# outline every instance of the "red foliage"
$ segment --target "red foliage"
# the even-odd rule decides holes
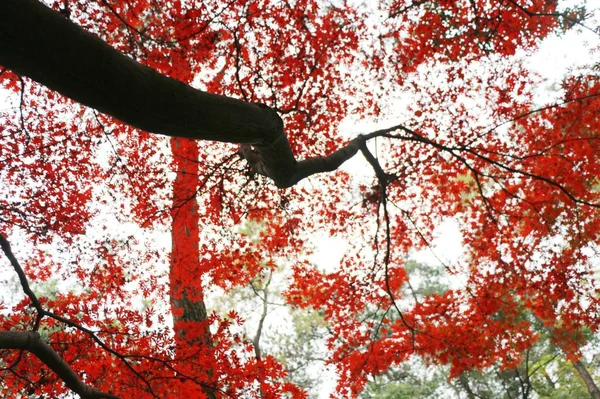
[[[43,308],[72,321],[72,325],[47,316],[39,320],[31,302],[19,295],[15,303],[1,304],[0,330],[38,329],[53,348],[89,386],[126,398],[279,397],[306,398],[307,394],[289,380],[285,367],[271,355],[256,355],[254,344],[241,332],[244,321],[235,311],[191,317],[182,300],[201,305],[215,289],[231,291],[283,263],[294,272],[285,296],[289,306],[320,309],[329,327],[328,362],[337,369],[339,397],[355,397],[371,377],[415,355],[451,367],[451,376],[497,363],[514,368],[539,336],[532,322],[540,322],[567,355],[577,357],[585,330],[597,331],[600,326],[599,290],[591,263],[600,233],[600,83],[596,75],[584,74],[565,78],[560,102],[535,109],[531,99],[535,78],[516,54],[533,50],[539,41],[559,27],[555,1],[533,0],[528,2],[487,0],[394,1],[371,10],[313,0],[274,1],[270,0],[212,1],[80,0],[69,2],[69,18],[133,58],[183,82],[216,92],[271,106],[281,113],[293,151],[300,158],[326,155],[347,141],[337,129],[346,116],[405,118],[410,129],[398,129],[381,138],[378,163],[391,177],[373,182],[343,171],[316,177],[283,193],[244,169],[231,145],[164,138],[137,131],[0,68],[0,80],[14,106],[0,112],[0,176],[4,189],[0,197],[0,232],[7,233],[33,285],[56,281],[57,291],[39,295]],[[403,295],[410,277],[403,265],[411,250],[428,247],[437,224],[449,217],[459,221],[466,257],[445,267],[449,275],[460,276],[460,287],[416,300]],[[1,351],[4,391],[56,396],[67,391],[60,378],[29,353]],[[350,243],[340,263],[321,270],[306,260],[315,235],[342,237]],[[406,110],[390,109],[389,99],[399,94],[413,97]],[[244,222],[261,226],[255,234],[238,232]],[[60,10],[67,2],[47,1]]]

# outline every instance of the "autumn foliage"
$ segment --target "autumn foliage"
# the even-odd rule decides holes
[[[285,365],[244,334],[245,319],[236,308],[216,313],[206,298],[226,294],[281,266],[291,272],[283,299],[288,309],[309,308],[323,313],[328,329],[326,363],[336,368],[336,398],[356,397],[370,378],[416,355],[433,364],[450,365],[450,377],[499,363],[503,368],[516,367],[539,336],[539,324],[569,359],[577,359],[588,335],[600,328],[600,288],[593,267],[600,249],[600,80],[597,61],[571,72],[542,103],[534,98],[542,83],[526,62],[543,38],[573,27],[587,29],[584,17],[553,0],[396,0],[367,6],[352,2],[248,0],[230,1],[73,0],[44,2],[134,60],[196,88],[270,106],[282,117],[290,145],[297,159],[327,156],[354,138],[345,121],[394,126],[365,133],[360,149],[363,164],[313,176],[283,191],[245,164],[235,144],[165,137],[144,132],[64,97],[0,65],[0,82],[7,97],[0,113],[0,233],[12,244],[0,266],[5,301],[0,303],[0,331],[35,331],[94,393],[87,397],[154,398],[305,398],[308,393],[289,379]],[[432,247],[437,225],[448,219],[458,221],[464,255],[449,262],[438,254],[448,276],[456,282],[451,290],[417,299],[406,294],[410,276],[403,266],[412,252]],[[0,335],[0,393],[8,398],[26,394],[52,398],[71,391],[60,374],[32,352],[4,344]],[[314,265],[315,237],[338,237],[348,242],[339,264]],[[240,233],[245,222],[260,226],[256,234]],[[25,272],[16,286],[19,267]],[[34,291],[23,289],[26,278]]]

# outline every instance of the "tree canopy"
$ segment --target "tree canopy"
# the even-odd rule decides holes
[[[581,350],[600,327],[598,270],[600,234],[600,121],[599,30],[592,11],[555,0],[393,0],[377,2],[298,0],[167,1],[135,0],[0,0],[0,83],[7,97],[0,114],[0,236],[4,298],[0,303],[0,392],[6,396],[132,398],[308,397],[308,388],[296,378],[297,352],[310,361],[313,349],[337,377],[334,397],[356,397],[373,381],[415,357],[447,368],[450,379],[485,370],[520,373],[541,342],[570,363],[594,398],[600,393],[581,359]],[[588,33],[589,63],[571,69],[548,91],[528,61],[544,38],[566,34],[573,29]],[[313,315],[301,320],[300,330],[277,348],[266,346],[268,317],[289,318],[301,309]],[[415,276],[412,255],[419,250],[431,250],[450,284],[418,289],[427,273]],[[461,240],[460,256],[448,257],[432,245],[442,223],[452,221]],[[242,301],[234,301],[243,286],[257,298],[260,310],[250,335]],[[317,256],[319,239],[343,242],[341,258],[326,264]],[[300,339],[303,333],[324,338],[323,349]],[[215,298],[229,297],[228,310],[211,308]],[[364,132],[353,132],[348,121],[374,127]],[[341,167],[360,153],[364,163]],[[276,279],[284,292],[273,295]]]

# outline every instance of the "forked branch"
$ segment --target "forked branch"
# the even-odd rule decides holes
[[[41,361],[61,379],[69,389],[78,394],[83,398],[88,399],[104,398],[109,399],[119,399],[119,397],[114,395],[97,390],[84,384],[81,380],[65,361],[61,358],[51,346],[44,342],[36,331],[0,331],[0,349],[24,350],[28,351],[34,355]],[[0,246],[18,275],[23,290],[30,299],[38,314],[34,328],[38,327],[41,317],[51,314],[43,309],[38,299],[31,289],[23,269],[14,255],[8,241],[4,235],[0,234]]]
[[[33,354],[60,378],[68,388],[85,399],[119,399],[119,397],[114,395],[97,390],[83,383],[74,371],[70,367],[56,352],[52,347],[43,341],[38,333],[33,331],[0,331],[0,349],[25,350]]]
[[[337,169],[345,162],[354,156],[365,143],[365,136],[360,135],[341,148],[326,157],[317,157],[299,161],[295,159],[286,136],[282,135],[269,146],[258,146],[242,145],[239,151],[239,155],[246,160],[255,172],[268,177],[272,179],[279,188],[292,187],[301,180],[315,174],[333,171]]]

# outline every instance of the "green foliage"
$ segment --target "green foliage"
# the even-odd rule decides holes
[[[498,365],[482,370],[466,371],[456,379],[448,380],[449,373],[447,367],[430,365],[418,358],[414,358],[391,369],[381,375],[375,376],[361,396],[362,399],[401,399],[405,398],[428,399],[444,399],[457,398],[476,399],[480,398],[491,399],[570,399],[589,398],[590,395],[583,381],[571,363],[554,343],[550,330],[523,307],[521,318],[528,320],[539,335],[537,343],[523,355],[522,363],[516,369],[501,369]],[[444,268],[423,264],[410,260],[405,263],[406,270],[410,277],[410,283],[405,286],[405,294],[418,301],[431,294],[442,294],[448,290]],[[597,343],[599,338],[586,329],[577,333],[586,335],[586,342]],[[591,376],[600,376],[600,368],[595,364],[584,364]],[[496,317],[503,317],[500,312]]]
[[[435,397],[436,392],[438,392],[440,387],[447,385],[442,367],[427,367],[419,358],[414,358],[395,369],[384,375],[376,376],[359,398],[366,399],[423,399]]]
[[[423,264],[413,260],[407,260],[404,265],[406,271],[410,278],[410,285],[405,288],[408,290],[408,295],[419,298],[435,294],[442,294],[448,290],[448,285],[446,279],[446,274],[444,269],[436,266]]]

